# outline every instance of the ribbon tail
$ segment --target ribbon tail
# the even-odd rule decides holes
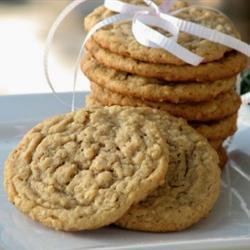
[[[74,76],[73,81],[73,87],[72,102],[71,106],[58,96],[52,82],[49,70],[48,62],[50,49],[54,39],[56,33],[59,27],[65,18],[76,8],[79,6],[79,5],[91,0],[76,0],[71,3],[65,7],[65,8],[59,15],[55,21],[52,25],[50,29],[46,40],[45,45],[43,60],[43,66],[46,80],[53,94],[60,103],[67,107],[71,107],[71,110],[74,111],[76,107],[75,106],[75,93],[78,74],[78,70],[79,68],[82,55],[84,52],[84,46],[89,38],[99,29],[110,24],[125,20],[131,20],[133,15],[131,14],[120,14],[109,17],[96,24],[91,30],[88,34],[83,43],[75,64]]]
[[[181,31],[185,32],[192,35],[205,39],[213,42],[218,43],[231,48],[244,54],[248,56],[249,58],[250,54],[250,46],[246,43],[234,37],[228,35],[224,33],[218,31],[192,22],[183,20],[168,14],[161,13],[160,15],[163,19],[167,20],[172,23],[177,25]]]

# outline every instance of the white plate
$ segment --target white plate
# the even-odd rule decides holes
[[[229,147],[230,165],[226,167],[223,174],[222,187],[220,198],[210,216],[195,226],[183,232],[173,233],[160,233],[160,234],[136,232],[119,229],[115,227],[109,227],[90,232],[72,233],[55,232],[40,225],[19,212],[15,207],[8,202],[2,186],[3,178],[1,168],[0,175],[0,249],[13,250],[34,250],[41,249],[48,250],[57,249],[59,250],[82,249],[156,249],[172,250],[179,249],[188,250],[202,249],[206,250],[213,249],[250,249],[250,140],[250,108],[246,106],[240,110],[239,130],[232,141]],[[3,169],[3,162],[11,150],[18,142],[26,131],[39,121],[49,116],[69,111],[69,108],[62,106],[51,94],[44,94],[42,95],[10,96],[0,97],[0,165]],[[83,105],[84,93],[77,93],[77,101],[79,106]],[[71,96],[69,93],[60,95],[70,103]]]

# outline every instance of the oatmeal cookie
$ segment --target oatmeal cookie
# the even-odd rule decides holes
[[[22,140],[9,156],[5,164],[4,175],[4,183],[8,198],[13,204],[25,214],[47,226],[57,230],[72,231],[95,229],[113,223],[127,211],[133,203],[138,202],[143,199],[151,192],[164,183],[168,165],[168,146],[162,136],[161,131],[151,119],[147,121],[147,117],[151,112],[156,113],[152,109],[142,108],[103,107],[84,109],[46,120],[34,127]]]

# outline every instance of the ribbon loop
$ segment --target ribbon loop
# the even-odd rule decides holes
[[[70,105],[66,103],[65,102],[65,101],[58,96],[53,86],[53,84],[50,76],[48,64],[49,52],[56,32],[63,20],[77,7],[88,0],[77,0],[66,6],[66,7],[59,15],[51,27],[48,34],[45,44],[44,54],[43,61],[43,66],[46,80],[53,94],[60,103],[67,107],[70,107]],[[74,93],[73,93],[71,109],[74,110],[75,108],[73,104],[74,100],[75,100]]]

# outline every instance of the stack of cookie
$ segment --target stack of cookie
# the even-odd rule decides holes
[[[225,151],[222,146],[225,139],[236,131],[237,112],[241,103],[239,95],[235,92],[235,87],[237,74],[243,70],[246,65],[246,57],[240,53],[221,45],[184,33],[180,33],[178,43],[198,55],[204,57],[203,63],[196,67],[186,64],[178,58],[162,49],[144,47],[135,40],[131,28],[131,22],[122,22],[104,28],[96,32],[86,46],[88,52],[82,60],[81,68],[85,75],[90,79],[92,92],[87,101],[88,105],[100,105],[109,106],[113,105],[130,106],[147,106],[165,111],[175,116],[185,118],[190,125],[207,138],[211,144],[217,151],[221,159],[221,166],[223,166],[227,159]],[[229,19],[219,12],[213,10],[195,6],[190,6],[175,12],[176,17],[200,24],[238,38],[239,34]],[[101,6],[88,16],[85,20],[85,26],[88,31],[98,22],[114,13]],[[179,8],[186,5],[182,2],[177,2],[175,7]],[[140,0],[129,1],[141,4]]]

